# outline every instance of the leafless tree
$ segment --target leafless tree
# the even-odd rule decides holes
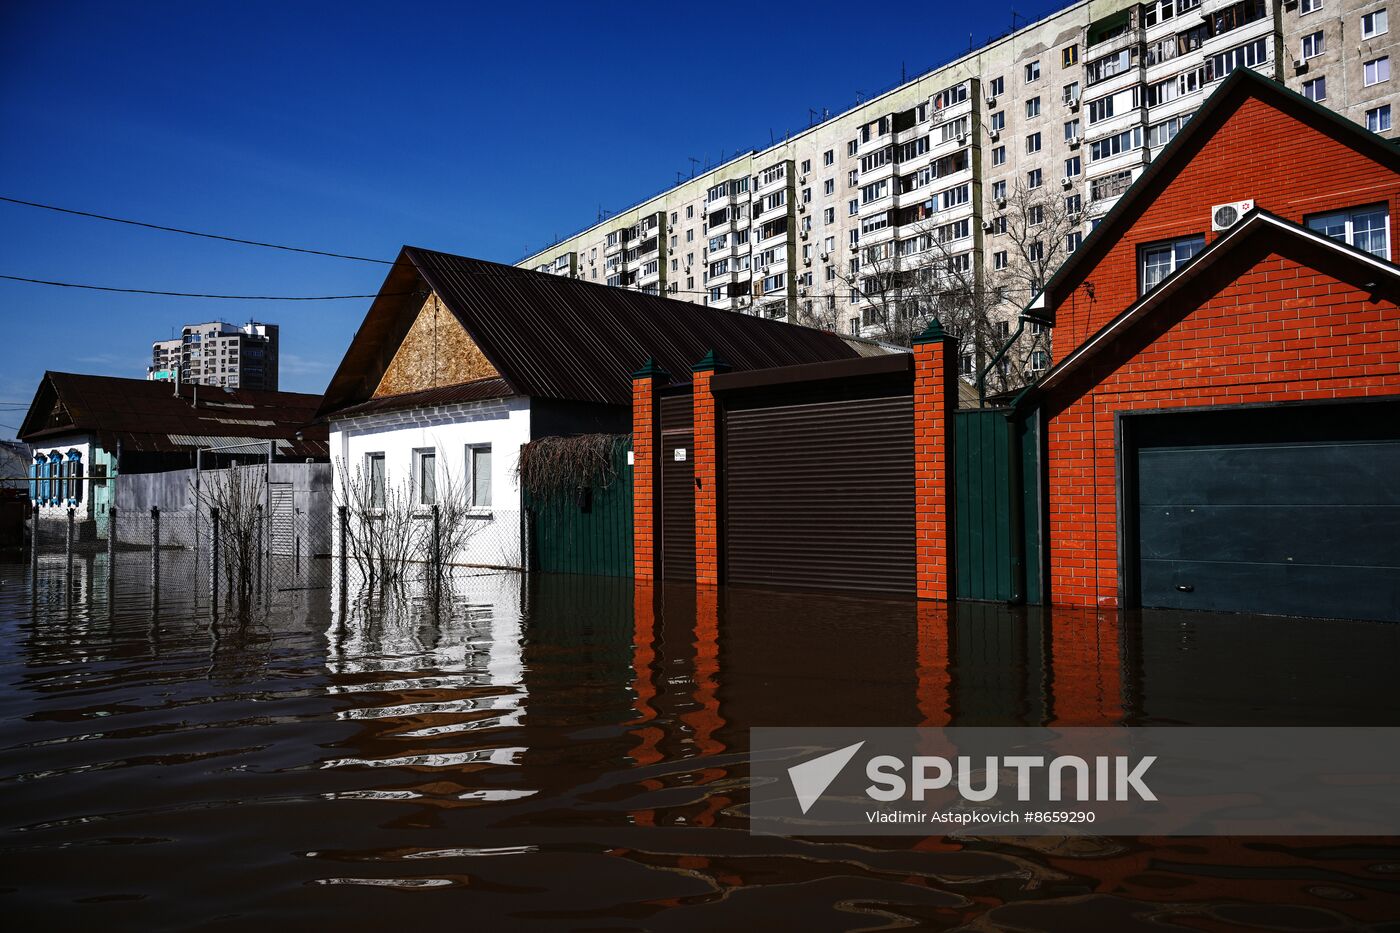
[[[358,466],[350,470],[342,460],[336,465],[344,479],[337,485],[336,504],[346,510],[344,550],[354,560],[367,587],[372,591],[407,582],[410,565],[419,562],[426,566],[431,582],[441,583],[445,567],[457,563],[483,522],[473,513],[463,475],[446,464],[437,466],[431,504],[423,502],[424,497],[411,479],[377,484]]]
[[[261,541],[262,506],[265,500],[266,488],[265,466],[257,465],[233,465],[221,471],[209,471],[201,474],[199,483],[191,483],[191,489],[198,505],[209,512],[218,511],[219,533],[214,543],[224,570],[226,591],[238,598],[240,608],[246,608],[252,595],[254,570]]]
[[[996,205],[982,234],[987,267],[979,266],[970,239],[979,231],[965,230],[934,215],[904,226],[896,239],[862,249],[851,267],[838,273],[823,294],[814,295],[809,306],[799,303],[798,323],[837,331],[842,313],[859,313],[864,334],[905,347],[935,318],[956,338],[964,375],[979,380],[1019,324],[1018,316],[1071,251],[1071,239],[1082,229],[1085,206],[1079,188],[1028,187],[1019,182]],[[1032,364],[1036,350],[1048,351],[1048,332],[1028,323],[1015,344],[986,375],[984,390],[995,393],[1022,387],[1033,377]]]

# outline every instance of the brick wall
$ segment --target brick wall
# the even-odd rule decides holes
[[[922,599],[952,600],[955,595],[954,557],[953,443],[952,417],[956,407],[956,344],[935,322],[925,334],[916,339],[914,348],[914,394],[916,549],[916,595]]]
[[[718,426],[716,422],[716,403],[711,388],[711,380],[715,373],[727,370],[729,366],[712,353],[694,367],[692,386],[694,480],[695,484],[694,514],[695,518],[695,579],[698,586],[716,585],[719,581],[718,468]]]
[[[1119,599],[1117,521],[1119,483],[1115,455],[1116,413],[1187,407],[1339,399],[1400,393],[1400,313],[1392,300],[1374,299],[1365,281],[1350,282],[1311,267],[1322,263],[1303,254],[1309,247],[1291,244],[1242,256],[1235,274],[1212,275],[1211,290],[1159,308],[1157,317],[1094,364],[1094,370],[1048,406],[1049,559],[1052,601],[1057,604],[1116,606]]]
[[[654,534],[659,500],[659,467],[658,456],[660,433],[659,389],[668,381],[667,375],[652,364],[633,376],[632,406],[634,578],[638,581],[652,581],[658,576],[657,557]]]
[[[1061,358],[1135,301],[1138,289],[1137,249],[1140,245],[1202,233],[1209,244],[1217,235],[1210,231],[1211,205],[1254,198],[1257,207],[1300,224],[1313,213],[1383,202],[1390,206],[1392,244],[1400,242],[1400,175],[1357,148],[1324,118],[1310,114],[1303,120],[1258,97],[1247,97],[1233,112],[1215,115],[1221,126],[1176,154],[1171,167],[1158,178],[1156,196],[1136,205],[1119,222],[1122,233],[1102,255],[1090,256],[1054,297],[1054,343]]]

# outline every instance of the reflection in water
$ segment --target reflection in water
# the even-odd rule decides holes
[[[98,923],[139,929],[272,926],[363,928],[449,921],[487,929],[711,929],[772,923],[817,930],[912,926],[985,930],[1358,929],[1400,916],[1400,848],[1393,841],[1049,838],[797,840],[747,835],[748,730],[755,725],[1189,724],[1396,724],[1389,688],[1400,665],[1400,626],[1195,615],[1052,611],[719,588],[633,586],[630,581],[461,571],[436,603],[407,590],[361,600],[320,564],[244,616],[218,611],[176,582],[201,578],[190,557],[162,554],[160,601],[153,601],[148,556],[123,554],[114,575],[103,556],[0,566],[4,734],[0,747],[0,891],[10,915],[61,927]]]

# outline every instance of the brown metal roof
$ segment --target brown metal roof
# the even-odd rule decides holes
[[[636,292],[413,247],[404,248],[328,388],[320,413],[324,415],[367,400],[411,323],[425,285],[435,291],[517,395],[630,406],[632,373],[651,357],[677,378],[687,378],[692,365],[713,349],[737,370],[855,358],[859,353],[835,334]]]
[[[300,457],[328,457],[328,427],[311,424],[321,397],[308,394],[199,386],[197,392],[190,384],[177,387],[168,382],[55,372],[46,372],[18,434],[23,441],[39,444],[44,438],[79,432],[95,432],[104,447],[115,450],[119,439],[124,450],[173,452],[191,449],[190,439],[277,440],[285,455]]]
[[[457,403],[510,397],[518,394],[505,379],[491,377],[465,383],[376,398],[338,410],[335,416],[342,417],[436,406]]]

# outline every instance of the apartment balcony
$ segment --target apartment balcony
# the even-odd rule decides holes
[[[892,179],[903,166],[891,160],[866,172],[862,171],[858,177],[858,185],[862,186],[886,179]]]
[[[791,185],[793,178],[790,166],[780,177],[766,183],[762,181],[763,175],[762,171],[755,173],[756,182],[752,187],[749,197],[753,200],[758,200],[760,195],[770,194],[779,189]]]
[[[964,116],[970,116],[974,108],[974,99],[970,93],[966,100],[938,109],[930,109],[931,125],[935,131],[939,125]],[[907,138],[913,138],[919,134],[915,133]],[[925,124],[925,129],[929,128]]]

